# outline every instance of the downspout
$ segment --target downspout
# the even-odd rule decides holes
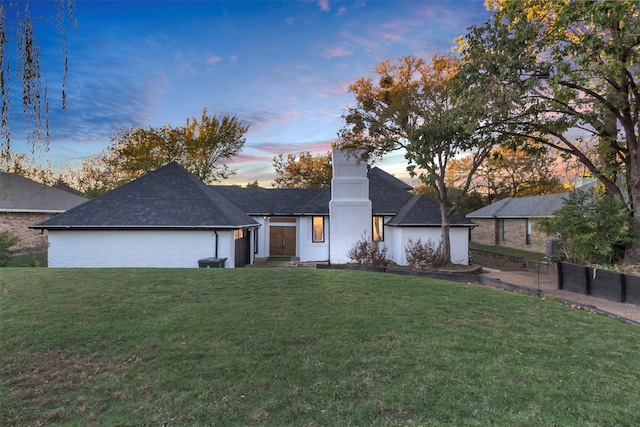
[[[215,236],[215,258],[218,258],[218,234],[217,230],[214,230]]]

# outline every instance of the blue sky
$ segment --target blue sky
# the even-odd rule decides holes
[[[61,112],[59,98],[61,69],[54,27],[45,21],[37,23],[35,30],[49,83],[51,143],[50,151],[40,156],[57,168],[64,164],[76,167],[84,159],[98,153],[111,143],[110,138],[118,128],[170,125],[182,126],[188,117],[199,117],[205,106],[209,113],[233,114],[250,126],[244,150],[230,165],[238,174],[231,181],[243,184],[257,180],[263,185],[270,185],[275,175],[271,159],[280,153],[326,152],[343,124],[341,115],[354,100],[347,87],[359,77],[372,74],[376,64],[385,59],[411,55],[427,58],[433,53],[449,51],[455,37],[465,34],[469,26],[483,23],[490,17],[481,0],[420,1],[121,1],[75,1],[77,29],[69,34],[70,70],[68,78],[69,108]],[[19,99],[14,99],[11,129],[15,151],[24,151],[23,120],[14,116],[20,111]],[[406,176],[404,159],[397,155],[388,157],[380,166],[400,177]],[[32,16],[52,16],[54,10],[50,1],[31,1]]]

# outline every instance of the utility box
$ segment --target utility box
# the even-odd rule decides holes
[[[555,254],[561,251],[562,251],[563,247],[562,242],[559,240],[553,239],[549,239],[547,240],[546,241],[546,247],[545,254],[546,258],[550,258]]]
[[[228,258],[218,258],[212,257],[210,258],[206,258],[198,260],[199,269],[200,268],[224,268],[224,264],[227,259]]]

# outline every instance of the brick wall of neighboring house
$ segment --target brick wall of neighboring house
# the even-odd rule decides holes
[[[41,230],[34,230],[27,227],[34,225],[47,219],[51,215],[44,213],[28,213],[2,212],[0,215],[0,232],[9,231],[16,235],[20,240],[18,244],[10,249],[11,251],[24,252],[45,250],[47,245],[47,233],[45,229],[44,235]]]
[[[539,252],[544,253],[548,236],[538,230],[539,219],[531,219],[531,236],[527,245],[527,219],[478,219],[474,218],[472,221],[478,225],[471,231],[471,238],[472,242],[486,245],[497,246],[501,246],[524,250],[532,252]]]
[[[482,219],[474,218],[471,220],[477,225],[471,231],[471,241],[475,243],[492,246],[499,245],[497,232],[498,228],[498,220],[493,218]]]

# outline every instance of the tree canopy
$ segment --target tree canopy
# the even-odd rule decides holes
[[[566,165],[558,162],[558,156],[546,151],[535,153],[526,152],[519,149],[512,149],[502,146],[497,146],[478,169],[470,189],[478,191],[485,195],[488,203],[507,197],[520,197],[556,193],[568,190],[562,178],[562,174]],[[461,186],[468,176],[471,160],[468,155],[452,160],[450,170],[451,187]]]
[[[472,175],[489,153],[494,142],[490,133],[480,134],[476,132],[478,124],[474,119],[474,111],[459,110],[458,101],[453,92],[453,79],[461,65],[459,59],[449,54],[437,54],[432,56],[430,62],[411,56],[400,57],[394,64],[389,59],[379,63],[374,71],[377,76],[376,82],[370,77],[361,77],[348,88],[355,96],[355,106],[348,109],[344,116],[346,125],[340,134],[342,146],[362,148],[371,156],[381,156],[393,150],[404,149],[409,172],[434,188],[436,197],[440,204],[442,223],[442,250],[450,260],[449,218],[456,210],[461,198],[467,190],[471,182]],[[446,174],[451,161],[457,156],[470,151],[473,157],[469,178],[452,199],[446,180]]]
[[[291,154],[287,154],[286,159],[283,153],[273,158],[273,163],[277,175],[272,186],[280,188],[326,188],[331,185],[332,173],[332,158],[331,153],[313,155],[309,152],[304,152],[297,155]]]
[[[187,120],[185,126],[173,127],[168,124],[157,128],[131,128],[117,131],[112,138],[112,145],[107,148],[106,152],[101,154],[102,162],[110,170],[117,183],[129,181],[158,168],[172,161],[176,161],[204,182],[212,183],[229,177],[236,173],[224,163],[240,153],[246,140],[245,135],[249,127],[243,124],[234,116],[227,115],[221,116],[206,114],[208,110],[204,109],[200,119],[192,118]]]
[[[503,112],[485,118],[492,124],[491,131],[510,136],[524,146],[543,144],[578,159],[596,177],[603,183],[608,193],[620,200],[627,200],[636,221],[640,218],[640,176],[639,137],[640,91],[638,87],[638,68],[640,56],[640,33],[638,2],[633,0],[600,1],[528,0],[496,0],[488,3],[495,11],[493,18],[483,25],[471,28],[462,43],[463,65],[456,81],[457,91],[483,95],[469,101],[470,109],[481,109],[489,101]],[[640,261],[640,244],[629,246],[629,261]],[[595,159],[582,149],[584,139],[596,148],[597,155]]]

